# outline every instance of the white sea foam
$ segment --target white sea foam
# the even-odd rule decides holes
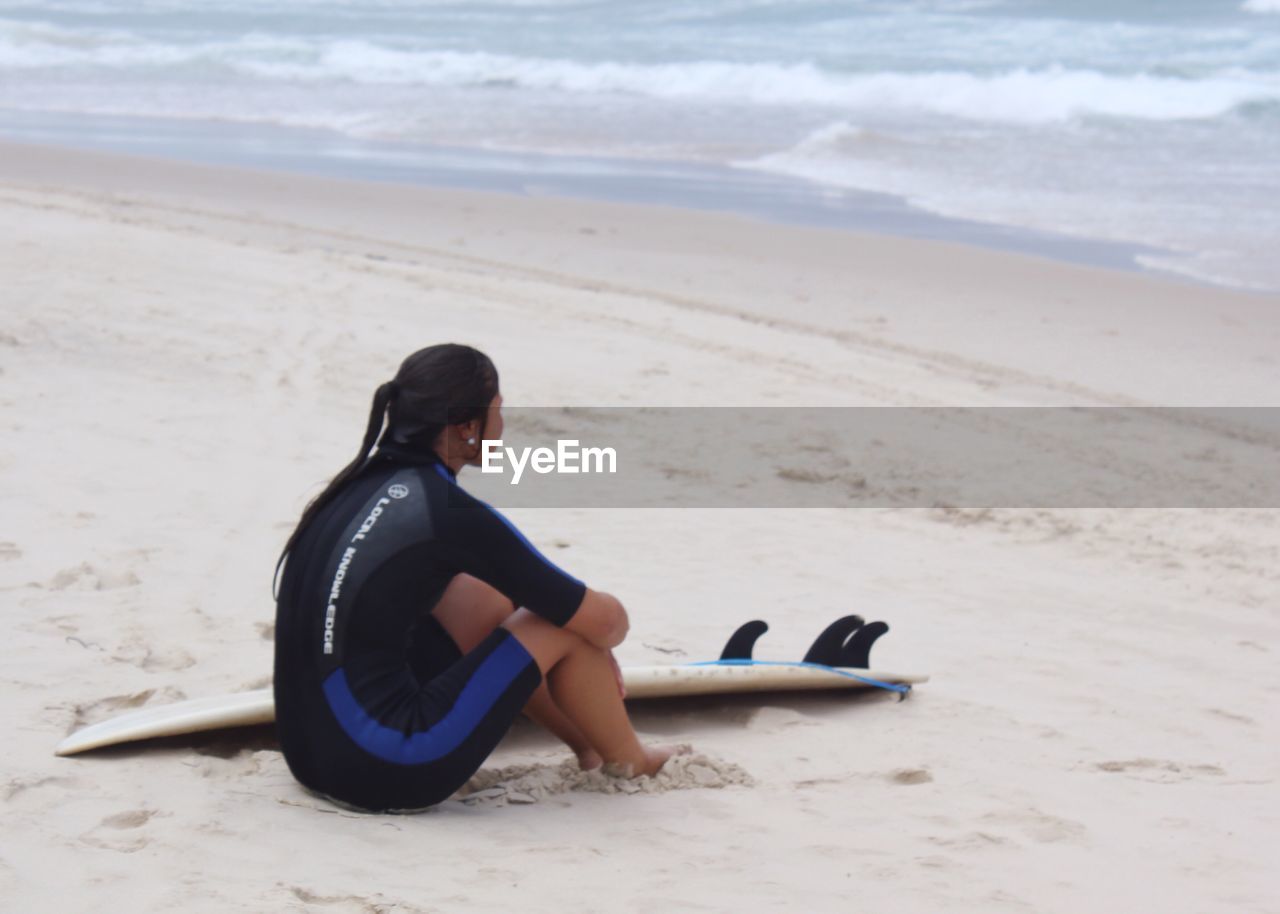
[[[1054,66],[986,74],[959,71],[850,73],[822,69],[811,63],[744,63],[708,60],[666,63],[595,62],[444,50],[405,50],[362,40],[319,40],[251,33],[234,40],[185,44],[156,43],[120,30],[69,31],[50,26],[9,25],[0,34],[0,68],[11,70],[118,70],[140,75],[209,76],[209,67],[256,81],[549,91],[578,95],[632,95],[681,103],[776,106],[932,114],[986,122],[1051,123],[1092,115],[1158,120],[1216,117],[1248,103],[1280,101],[1280,74],[1231,68],[1208,72],[1194,79],[1140,72],[1120,75]]]
[[[931,113],[976,120],[1042,124],[1093,114],[1160,120],[1213,117],[1249,102],[1280,100],[1280,76],[1239,70],[1220,71],[1195,80],[1141,73],[1122,76],[1054,67],[986,75],[960,72],[847,74],[820,70],[812,64],[743,64],[715,61],[662,64],[589,63],[477,53],[441,52],[407,53],[358,42],[336,42],[313,63],[240,63],[258,74],[298,79],[329,79],[338,76],[357,82],[463,87],[516,88],[582,93],[629,94],[676,101],[753,105],[777,105]]]
[[[1269,254],[1280,237],[1280,215],[1256,202],[1277,197],[1277,176],[1264,165],[1250,172],[1236,163],[1231,171],[1215,176],[1211,158],[1199,170],[1187,162],[1166,161],[1162,150],[1117,146],[1113,130],[1089,131],[1073,136],[1070,130],[976,133],[964,141],[907,128],[905,133],[838,120],[813,131],[789,149],[735,164],[744,168],[811,180],[822,185],[896,194],[916,206],[944,216],[1166,249],[1166,254],[1144,254],[1141,263],[1212,282],[1259,290],[1280,288],[1280,271]],[[1255,128],[1252,145],[1234,157],[1242,162],[1253,159],[1268,132]],[[1167,124],[1162,136],[1167,139],[1182,130],[1177,124]],[[1195,132],[1214,134],[1213,126],[1201,126]],[[1086,155],[1091,147],[1098,147],[1094,160]]]

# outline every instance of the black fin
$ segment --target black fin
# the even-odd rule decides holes
[[[830,666],[840,666],[842,659],[842,648],[847,638],[865,623],[861,616],[851,615],[841,618],[830,624],[815,640],[803,658],[803,662],[823,664]]]
[[[850,636],[840,653],[839,666],[866,669],[870,668],[869,655],[872,646],[877,639],[889,631],[889,626],[883,622],[872,622],[859,629]]]
[[[764,621],[754,620],[740,626],[728,640],[720,656],[720,660],[752,660],[752,653],[756,640],[768,630],[768,625]]]

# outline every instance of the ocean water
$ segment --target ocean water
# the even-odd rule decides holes
[[[217,123],[253,131],[269,146],[289,128],[348,142],[311,144],[349,158],[353,171],[376,160],[406,162],[431,150],[478,150],[518,164],[532,156],[578,157],[623,175],[648,173],[665,162],[810,182],[820,192],[864,191],[897,196],[913,207],[955,219],[1137,246],[1142,264],[1240,288],[1280,290],[1280,0],[477,0],[447,3],[404,0],[52,0],[0,2],[0,133],[28,135],[33,119],[58,117],[84,141],[126,129],[130,118],[172,124],[169,137]]]

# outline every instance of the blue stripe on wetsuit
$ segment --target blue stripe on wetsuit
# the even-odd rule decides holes
[[[437,760],[458,748],[471,734],[495,703],[533,659],[515,637],[507,637],[475,670],[448,713],[428,729],[409,734],[383,725],[369,715],[356,699],[341,667],[324,680],[323,689],[335,716],[345,732],[361,748],[378,758],[394,764],[415,765]]]

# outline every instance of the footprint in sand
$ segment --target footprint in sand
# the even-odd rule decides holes
[[[1081,823],[1031,808],[1026,810],[990,813],[982,817],[982,821],[992,826],[978,833],[998,836],[998,830],[1011,828],[1037,843],[1083,843],[1087,836],[1087,828]]]
[[[179,648],[173,648],[159,653],[138,639],[132,638],[111,655],[113,660],[130,664],[148,672],[174,672],[186,669],[194,665],[196,661],[192,655]]]
[[[139,809],[117,813],[106,817],[93,829],[81,836],[80,841],[89,846],[124,853],[134,853],[148,846],[151,839],[145,835],[133,834],[134,830],[144,827],[157,813],[155,810]]]
[[[146,824],[157,812],[153,810],[142,809],[114,814],[103,819],[98,827],[105,827],[123,830],[137,828]]]
[[[926,836],[926,840],[932,844],[954,850],[969,850],[980,851],[1009,844],[1009,839],[1000,835],[984,831],[976,830],[952,835]]]
[[[278,883],[280,887],[285,888],[294,898],[306,905],[340,905],[339,911],[352,911],[352,914],[381,914],[381,911],[396,911],[396,914],[425,914],[428,909],[420,908],[400,899],[391,899],[376,892],[363,895],[325,895],[307,890],[301,886],[288,886]],[[467,904],[459,904],[455,910],[467,909]]]
[[[46,586],[52,590],[59,591],[71,589],[80,590],[110,590],[139,585],[140,579],[131,571],[126,569],[118,571],[100,571],[88,562],[83,562],[76,566],[59,571]]]
[[[44,787],[53,786],[74,787],[79,783],[76,779],[54,776],[45,777],[25,777],[12,778],[0,787],[0,799],[7,802],[24,793]]]
[[[400,900],[389,899],[385,896],[375,893],[358,896],[354,895],[327,895],[297,886],[288,886],[287,891],[296,899],[306,905],[341,906],[340,911],[350,911],[354,914],[376,914],[376,912],[397,912],[397,914],[423,914],[424,910]],[[459,909],[466,908],[463,904]]]
[[[1225,770],[1219,766],[1211,764],[1182,764],[1171,761],[1145,758],[1139,758],[1131,760],[1111,761],[1096,763],[1093,767],[1097,770],[1109,773],[1117,773],[1145,781],[1160,783],[1169,783],[1193,780],[1205,777],[1219,777],[1226,774]]]
[[[909,768],[895,770],[888,775],[888,779],[895,784],[906,785],[915,785],[927,783],[934,781],[932,774],[926,769],[913,769]]]

